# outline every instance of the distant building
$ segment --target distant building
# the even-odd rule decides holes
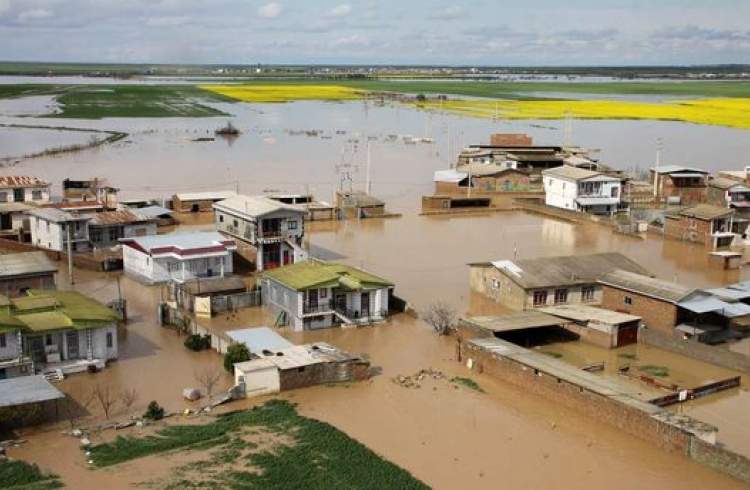
[[[602,301],[601,285],[597,282],[600,277],[616,269],[623,269],[647,275],[648,271],[630,259],[619,253],[600,253],[598,254],[552,257],[518,260],[503,260],[470,264],[470,285],[472,289],[514,310],[522,310],[562,304],[584,304],[597,305]]]
[[[533,145],[533,140],[531,136],[523,133],[495,133],[490,135],[490,143],[492,146],[513,147],[528,147]]]
[[[104,248],[119,245],[119,240],[123,238],[128,238],[138,236],[156,235],[157,231],[156,219],[146,216],[141,215],[138,211],[125,211],[111,211],[98,213],[94,214],[88,222],[89,230],[89,237],[93,248]]]
[[[336,218],[335,213],[335,207],[327,202],[321,201],[315,201],[312,195],[306,194],[270,194],[265,197],[290,205],[295,205],[307,211],[306,221],[333,220]]]
[[[707,197],[707,203],[713,206],[737,209],[739,212],[744,213],[750,211],[750,185],[735,180],[722,177],[717,177],[712,179],[708,182]]]
[[[575,211],[597,214],[612,214],[618,210],[621,204],[622,190],[622,183],[621,179],[593,171],[567,165],[545,170],[542,173],[545,195],[545,203],[549,206]]]
[[[55,289],[56,285],[55,278],[58,268],[47,256],[43,251],[13,253],[0,255],[0,293],[8,297],[15,297],[23,295],[27,290],[34,289],[40,290]]]
[[[394,286],[390,281],[357,268],[341,264],[325,262],[314,259],[266,272],[262,277],[261,282],[263,302],[281,323],[290,325],[295,331],[310,330],[346,324],[371,323],[384,320],[388,316],[389,304],[389,295]]]
[[[118,351],[116,326],[119,318],[112,310],[94,300],[74,291],[48,291],[30,290],[26,296],[12,299],[0,296],[0,378],[60,370],[63,374],[84,371],[91,364],[103,368],[107,361],[118,358]]]
[[[719,207],[706,204],[701,204],[667,213],[664,218],[664,235],[684,241],[700,243],[707,247],[714,249],[729,247],[737,235],[743,233],[747,224],[742,222],[743,230],[738,229],[735,225],[734,218],[735,210],[724,207]]]
[[[77,213],[73,213],[54,208],[36,208],[29,211],[31,236],[32,244],[42,248],[60,252],[67,252],[67,244],[69,238],[72,252],[85,252],[89,250],[88,217]]]
[[[341,212],[350,217],[357,218],[381,217],[386,214],[384,201],[362,191],[336,191],[336,205]]]
[[[210,192],[200,192],[175,194],[172,198],[172,206],[175,212],[183,213],[212,212],[214,204],[220,201],[228,199],[237,195],[234,191],[212,191]]]
[[[27,211],[31,210],[34,206],[23,202],[7,202],[5,203],[0,203],[0,236],[13,239],[21,239],[18,241],[28,241],[30,228],[29,218]]]
[[[119,189],[109,186],[107,180],[102,178],[96,178],[85,180],[76,180],[65,178],[62,183],[63,199],[67,201],[96,201],[102,203],[105,208],[114,210],[117,206],[117,196]]]
[[[42,204],[50,201],[50,184],[32,176],[0,176],[0,203],[25,203]]]
[[[675,165],[667,165],[650,169],[650,181],[653,185],[654,194],[657,201],[673,204],[691,205],[706,202],[708,172],[703,170]]]
[[[458,170],[440,170],[435,172],[434,177],[436,193],[466,193],[469,187],[469,181],[471,180],[472,192],[476,191],[480,193],[523,191],[531,190],[533,184],[531,175],[527,172],[490,163],[491,164],[471,164],[463,166]]]
[[[123,265],[125,273],[142,282],[153,284],[172,280],[182,282],[201,277],[223,277],[232,273],[233,267],[233,253],[236,249],[235,242],[216,232],[202,232],[198,231],[126,238],[119,240],[123,245]]]
[[[302,247],[306,211],[296,206],[287,204],[262,196],[247,196],[239,195],[213,204],[216,229],[251,245],[256,249],[256,269],[261,271],[295,263],[307,259],[307,253]]]

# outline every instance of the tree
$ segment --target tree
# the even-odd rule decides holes
[[[214,388],[221,379],[221,373],[218,369],[212,368],[208,368],[195,372],[194,375],[195,380],[200,384],[209,400],[209,403]]]
[[[119,400],[123,405],[126,411],[126,412],[130,410],[131,406],[137,401],[138,397],[138,392],[134,389],[123,389],[119,395]]]
[[[164,409],[165,408],[161,407],[155,400],[150,402],[148,406],[146,411],[143,416],[144,418],[156,421],[162,419],[164,416]]]
[[[93,390],[93,397],[97,400],[103,411],[106,419],[108,419],[113,408],[119,400],[109,385],[97,384]]]
[[[226,371],[232,373],[234,370],[233,364],[250,360],[250,353],[246,345],[241,343],[235,343],[228,346],[224,359],[224,367]]]
[[[439,300],[429,305],[422,315],[423,320],[431,326],[438,335],[447,335],[454,326],[456,322],[456,311],[446,303]]]

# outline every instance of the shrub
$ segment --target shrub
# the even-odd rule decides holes
[[[226,371],[232,373],[234,364],[240,362],[250,360],[250,352],[245,344],[235,343],[229,346],[224,358],[224,367]]]
[[[143,417],[147,419],[154,420],[161,420],[164,416],[164,408],[159,405],[156,401],[151,401],[148,406],[146,411]]]
[[[210,335],[204,335],[194,334],[187,337],[184,342],[185,347],[193,351],[199,351],[211,348],[211,339]]]

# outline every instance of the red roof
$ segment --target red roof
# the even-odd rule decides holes
[[[37,187],[41,186],[46,188],[49,184],[34,176],[0,176],[0,187],[4,188],[27,187]]]

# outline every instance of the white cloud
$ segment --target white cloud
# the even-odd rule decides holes
[[[340,4],[332,9],[329,13],[330,16],[335,17],[344,17],[350,14],[352,10],[351,6],[348,4]]]
[[[34,9],[28,10],[21,12],[18,16],[18,21],[22,23],[26,23],[48,18],[52,17],[53,13],[49,10],[39,8],[41,9]]]
[[[280,16],[283,9],[280,3],[276,2],[272,2],[262,6],[258,10],[258,15],[264,18],[276,18]]]

